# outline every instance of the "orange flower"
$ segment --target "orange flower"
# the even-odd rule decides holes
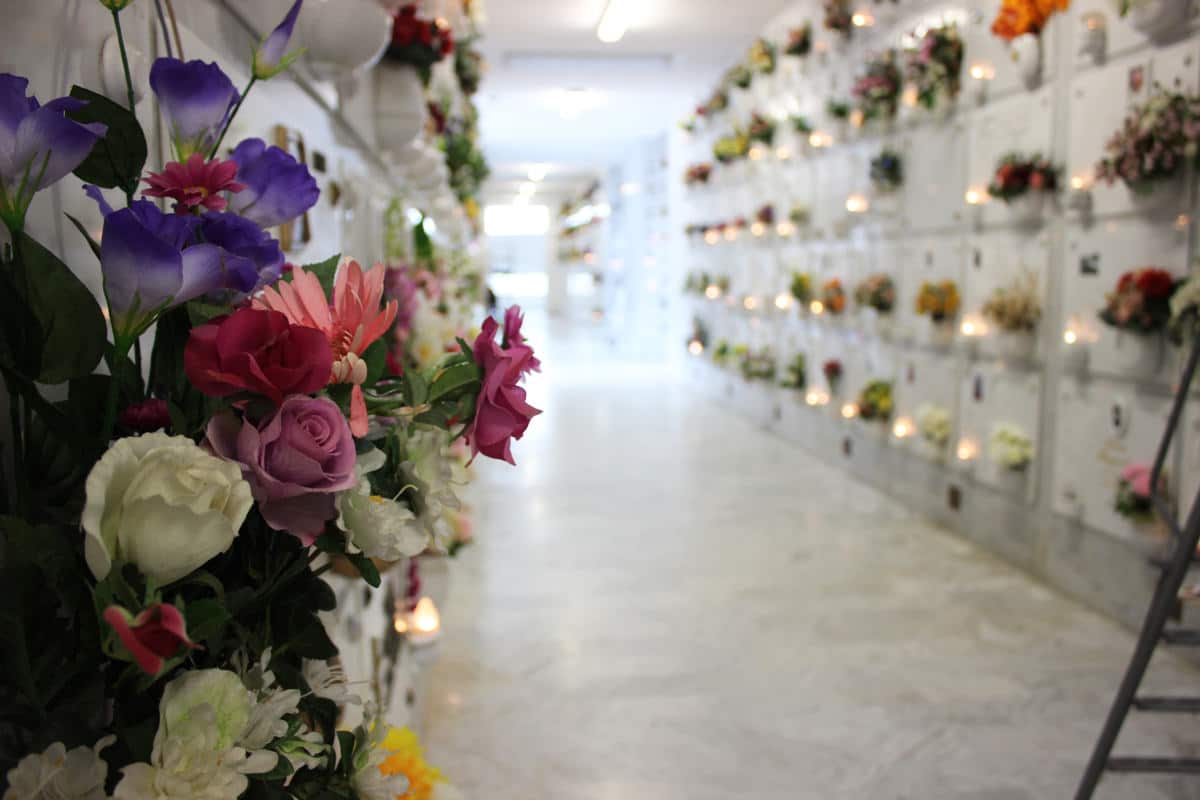
[[[1001,6],[992,26],[992,31],[995,35],[1008,41],[1025,34],[1039,34],[1044,28],[1050,17],[1056,12],[1067,11],[1071,0],[1002,0]]]
[[[420,745],[415,734],[408,728],[391,730],[381,747],[390,754],[379,766],[380,772],[386,776],[404,775],[408,779],[409,787],[406,793],[398,796],[395,800],[430,800],[436,784],[446,782],[440,772],[426,762]]]

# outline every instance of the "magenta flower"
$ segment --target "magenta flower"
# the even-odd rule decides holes
[[[517,347],[528,347],[521,331],[524,319],[523,313],[519,305],[513,305],[506,310],[502,340],[502,348]],[[540,362],[533,354],[531,347],[529,357],[523,363],[523,374],[532,371],[540,371]]]
[[[525,390],[518,385],[522,378],[531,368],[530,362],[535,360],[532,348],[524,345],[499,346],[495,340],[500,325],[490,317],[483,324],[482,331],[474,343],[474,359],[483,372],[483,382],[477,401],[475,416],[465,432],[465,437],[472,449],[473,457],[481,453],[489,457],[514,463],[511,451],[511,440],[522,438],[532,418],[542,412],[527,403]]]
[[[237,193],[247,187],[235,180],[239,167],[235,161],[205,160],[200,153],[192,153],[185,163],[173,162],[167,164],[161,173],[150,173],[145,180],[151,188],[143,191],[144,196],[167,198],[175,200],[174,210],[178,214],[189,214],[196,206],[213,211],[223,211],[228,203],[222,192]]]
[[[1125,466],[1120,475],[1121,481],[1127,483],[1134,494],[1140,497],[1147,498],[1151,497],[1151,467],[1145,463],[1135,462]]]
[[[215,454],[240,464],[261,514],[271,528],[293,534],[309,547],[324,530],[326,522],[336,516],[335,498],[337,493],[357,485],[355,443],[345,416],[332,400],[293,394],[275,411],[254,425],[230,413],[217,414],[210,422],[207,431],[207,444]]]

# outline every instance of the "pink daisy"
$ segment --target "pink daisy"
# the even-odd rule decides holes
[[[236,181],[238,165],[233,160],[222,161],[215,159],[207,161],[198,153],[193,153],[185,164],[174,162],[168,163],[161,173],[150,173],[145,181],[152,187],[143,191],[143,196],[170,198],[175,200],[175,212],[180,215],[190,213],[194,207],[201,206],[212,211],[223,211],[228,203],[222,192],[239,192],[246,186]]]

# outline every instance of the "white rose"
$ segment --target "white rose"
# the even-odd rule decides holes
[[[359,477],[357,486],[338,495],[336,502],[338,512],[337,525],[346,535],[351,546],[368,557],[390,562],[420,554],[428,545],[428,536],[410,508],[405,504],[373,494],[369,481],[364,475],[383,467],[386,459],[381,451],[373,449],[360,455],[356,467]]]
[[[86,480],[86,504],[82,515],[87,563],[97,579],[105,578],[114,560],[134,563],[144,574],[163,584],[177,580],[230,547],[254,500],[238,465],[212,455],[187,438],[152,432],[143,436],[123,438],[114,443],[94,467]]]
[[[115,741],[115,737],[109,736],[100,740],[94,748],[80,747],[67,751],[63,743],[55,742],[43,752],[26,756],[6,774],[9,786],[3,800],[107,800],[104,788],[107,775],[107,764],[100,757],[100,752]]]

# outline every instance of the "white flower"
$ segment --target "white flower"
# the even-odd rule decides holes
[[[114,561],[133,562],[143,574],[163,584],[179,579],[230,547],[253,502],[249,485],[242,477],[240,466],[209,454],[187,437],[153,433],[142,436],[123,438],[114,443],[94,467],[86,480],[86,503],[82,516],[87,564],[98,580],[106,577]]]
[[[430,428],[413,428],[409,433],[405,446],[405,460],[402,466],[405,476],[417,489],[418,509],[422,522],[431,533],[436,534],[439,529],[438,522],[443,522],[447,509],[460,510],[461,504],[454,490],[455,473],[446,432]]]
[[[355,551],[360,551],[368,557],[390,562],[419,554],[428,545],[428,535],[417,522],[415,515],[407,504],[373,494],[369,480],[364,476],[384,466],[385,458],[381,451],[373,449],[359,456],[356,466],[360,480],[355,488],[339,494],[336,501],[338,512],[337,526],[346,533],[348,542]]]
[[[329,752],[329,748],[321,734],[315,731],[308,731],[290,737],[279,743],[277,749],[281,757],[287,760],[294,772],[303,769],[317,769],[325,765]]]
[[[211,669],[188,672],[170,682],[165,688],[159,709],[159,720],[150,763],[133,764],[126,768],[114,795],[115,800],[226,800],[239,797],[248,787],[246,775],[267,772],[274,768],[278,759],[277,754],[265,751],[249,752],[245,747],[247,733],[256,734],[251,725],[256,719],[254,697],[237,674],[224,670]]]
[[[1035,453],[1031,439],[1017,426],[1007,423],[999,423],[994,426],[989,441],[989,455],[994,463],[1011,470],[1023,470],[1033,459]]]
[[[107,765],[100,757],[100,752],[115,741],[115,736],[106,736],[93,747],[78,747],[68,751],[62,742],[54,742],[43,752],[25,756],[7,774],[8,789],[3,796],[5,800],[107,800],[104,788],[107,775]]]
[[[919,407],[916,412],[918,428],[925,439],[938,446],[944,446],[950,438],[951,430],[951,416],[948,410],[939,406],[926,404]]]
[[[355,754],[352,784],[360,800],[392,800],[406,794],[408,790],[408,779],[402,774],[386,776],[380,771],[380,765],[389,757],[389,753],[383,749],[382,745],[387,736],[388,728],[383,722],[376,718],[372,706],[364,710],[363,729],[369,734],[364,744]]]
[[[343,668],[340,664],[330,661],[304,659],[302,674],[305,681],[317,697],[331,701],[340,706],[362,704],[362,698],[350,691]]]

